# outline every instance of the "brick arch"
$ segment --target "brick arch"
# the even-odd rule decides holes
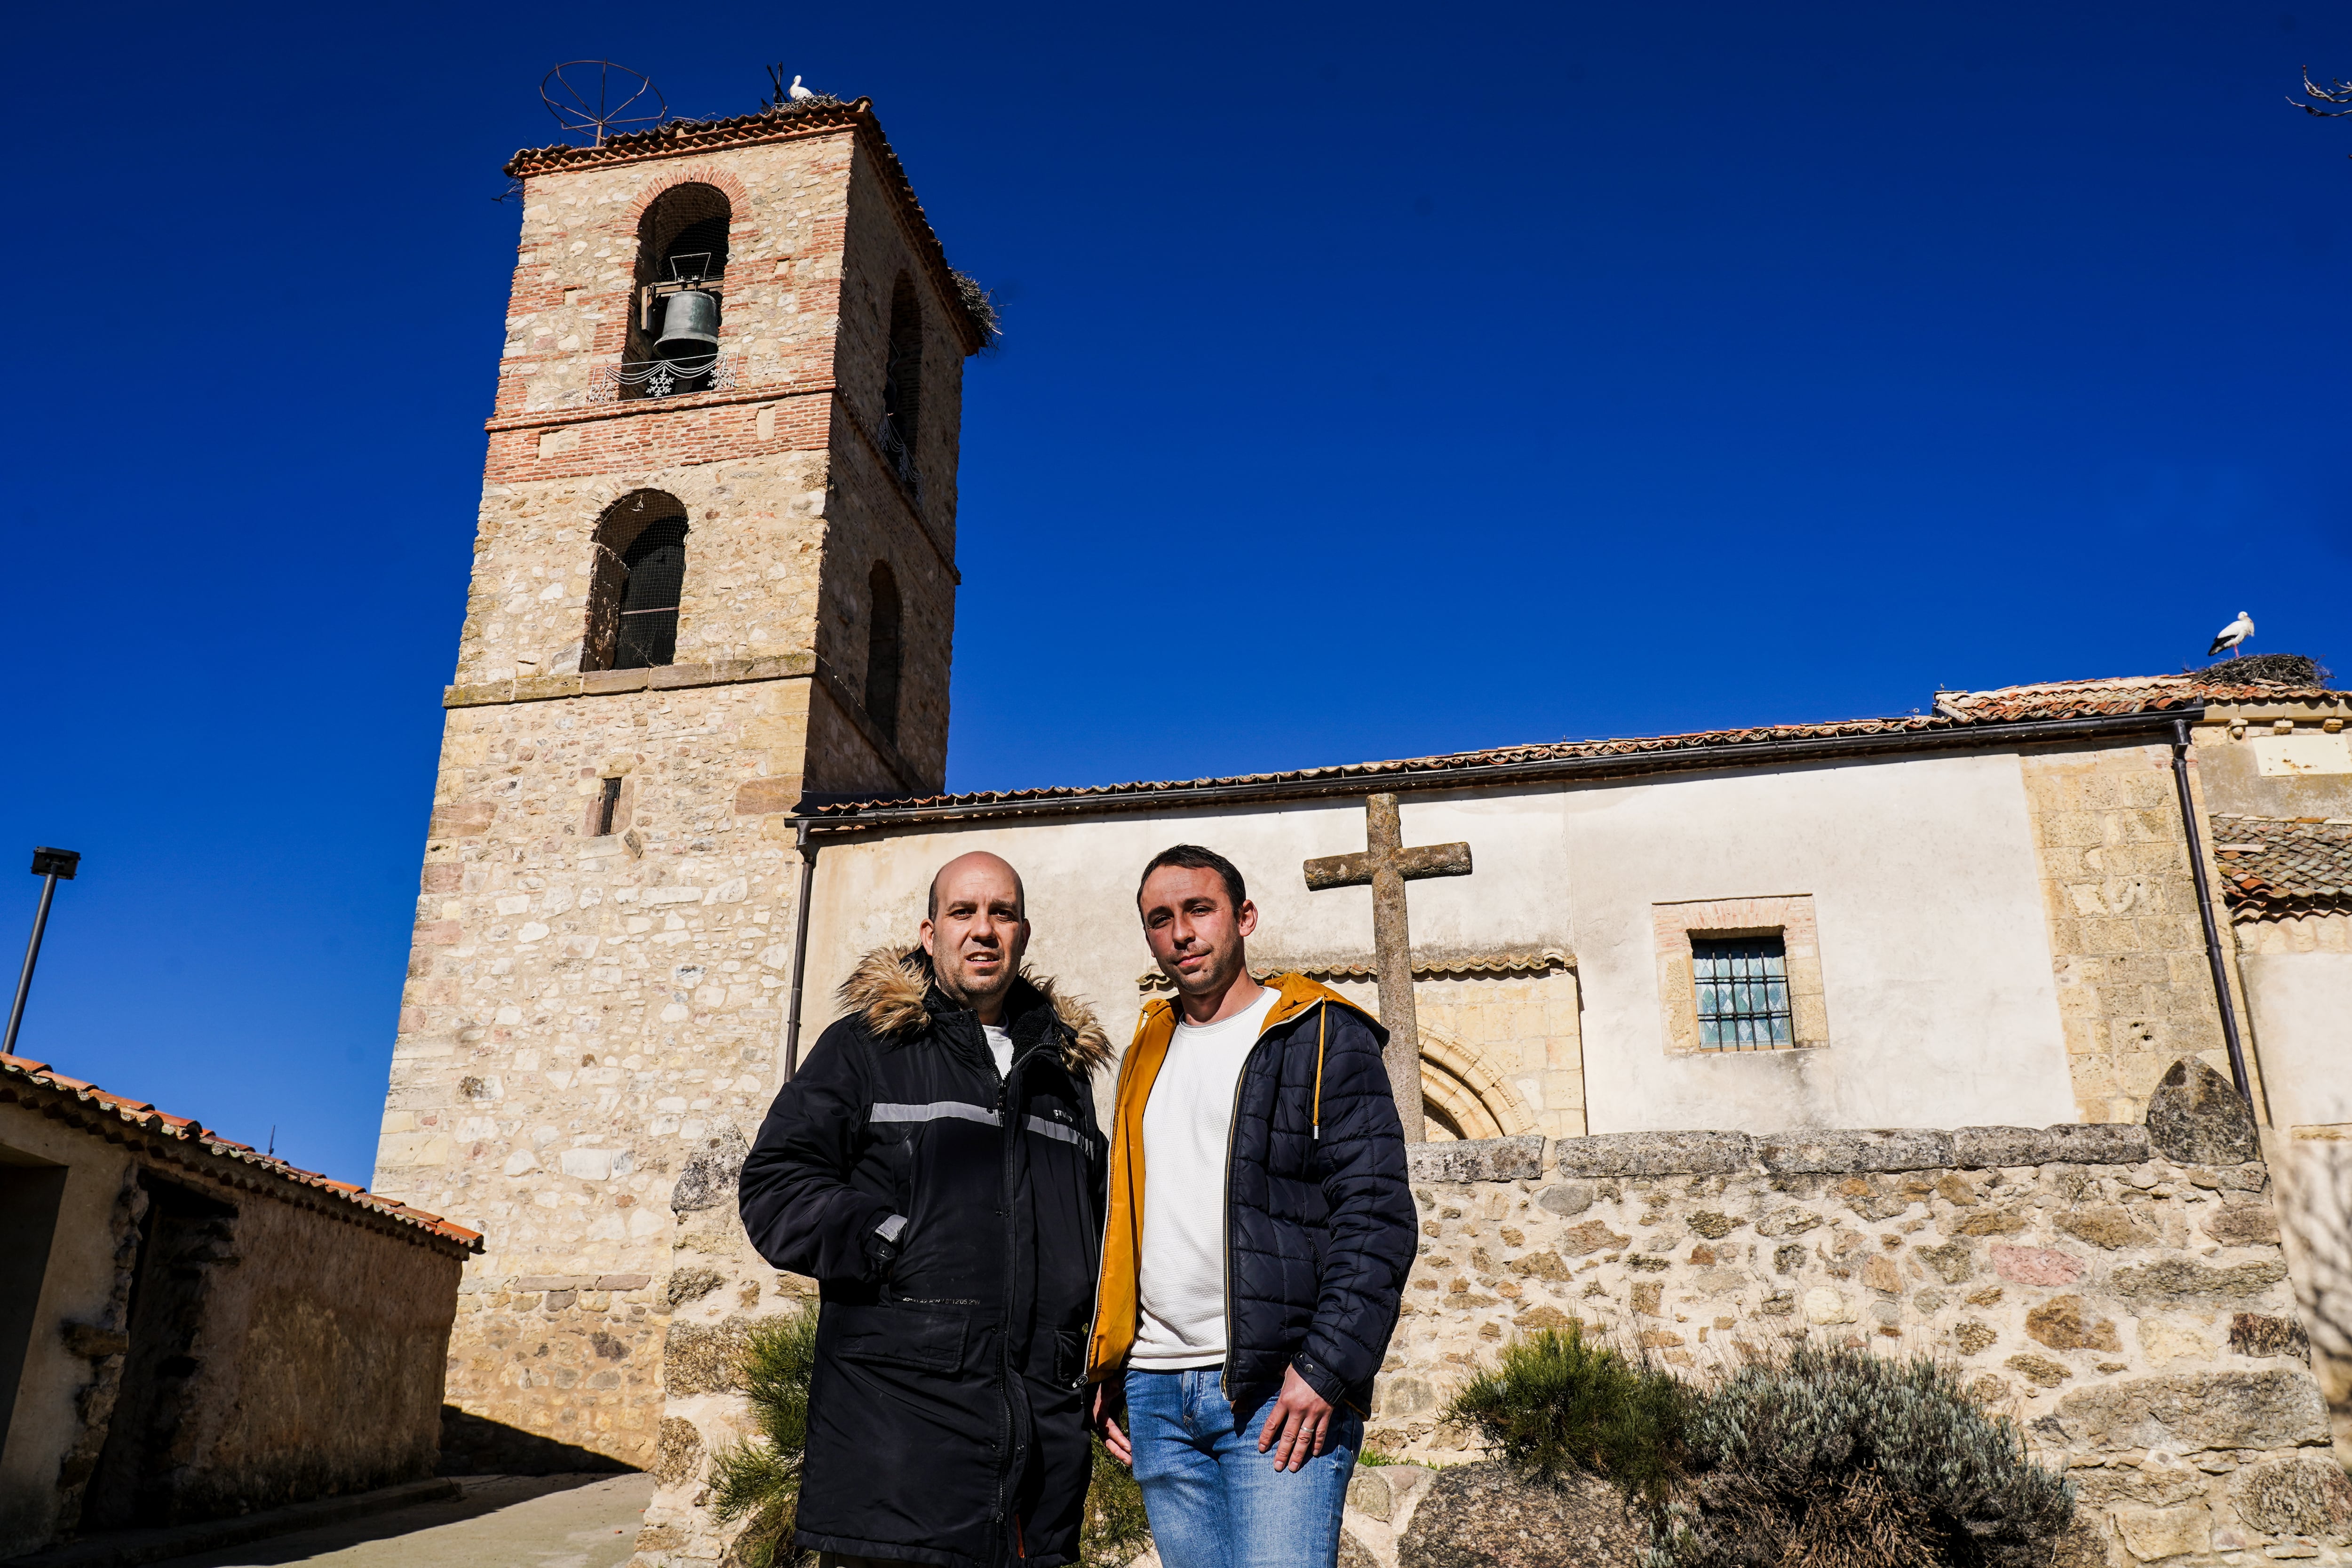
[[[664,172],[639,193],[629,210],[626,220],[633,234],[647,210],[662,195],[679,185],[692,184],[709,184],[719,189],[729,198],[731,212],[740,222],[751,199],[750,191],[736,175],[721,168],[709,166]]]

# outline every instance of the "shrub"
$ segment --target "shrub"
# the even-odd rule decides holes
[[[1084,1568],[1125,1568],[1150,1542],[1149,1522],[1139,1488],[1129,1468],[1114,1458],[1097,1436],[1090,1439],[1092,1450],[1090,1483],[1085,1502],[1079,1557]]]
[[[814,1361],[817,1310],[811,1303],[795,1312],[761,1321],[751,1327],[738,1373],[759,1433],[753,1439],[714,1453],[710,1475],[711,1504],[720,1521],[748,1521],[729,1553],[729,1563],[745,1568],[764,1568],[791,1563],[804,1555],[787,1543],[795,1511],[806,1439],[810,1379]]]
[[[1652,1558],[1655,1568],[2040,1568],[2048,1563],[2074,1512],[2072,1487],[2029,1459],[2014,1424],[1982,1413],[1961,1391],[1953,1373],[1925,1357],[1898,1362],[1857,1351],[1800,1345],[1781,1358],[1745,1368],[1723,1380],[1694,1403],[1685,1427],[1690,1480]]]
[[[1548,1483],[1572,1470],[1600,1475],[1655,1514],[1668,1503],[1681,1466],[1691,1393],[1668,1373],[1634,1363],[1611,1346],[1588,1342],[1573,1322],[1563,1332],[1548,1330],[1506,1347],[1497,1369],[1478,1373],[1447,1408],[1450,1422],[1475,1429],[1508,1464]]]

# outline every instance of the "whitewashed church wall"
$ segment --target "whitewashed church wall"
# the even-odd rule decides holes
[[[2046,1124],[2075,1118],[2027,802],[2016,757],[1994,754],[1819,766],[1584,787],[1566,796],[1574,950],[1584,994],[1587,1116],[1595,1133],[1696,1127],[1773,1131],[1809,1126],[1921,1127],[1960,1124]],[[1822,1049],[1669,1054],[1663,1037],[1655,903],[1809,895],[1816,917],[1830,1044]]]
[[[1814,1125],[2037,1124],[2074,1120],[2074,1110],[2025,793],[2015,756],[1997,753],[1406,799],[1401,814],[1407,845],[1468,841],[1474,874],[1412,883],[1409,898],[1417,957],[1558,948],[1572,955],[1582,994],[1582,1114],[1593,1133],[1707,1125],[1765,1131]],[[914,939],[929,876],[952,854],[982,848],[1005,856],[1026,878],[1035,933],[1031,963],[1093,1000],[1116,1045],[1125,1046],[1142,1002],[1135,979],[1150,965],[1132,907],[1136,871],[1171,842],[1200,841],[1236,860],[1262,912],[1253,959],[1277,963],[1370,958],[1370,890],[1307,891],[1301,862],[1364,847],[1362,806],[1340,803],[933,828],[826,845],[818,862],[803,1045],[835,1015],[831,994],[864,950]],[[1663,1023],[1655,904],[1806,895],[1816,916],[1831,1044],[1822,1049],[1700,1055],[1670,1052]]]
[[[1153,854],[1178,842],[1200,842],[1234,860],[1261,914],[1252,961],[1278,963],[1370,958],[1371,918],[1369,888],[1308,892],[1301,868],[1307,858],[1363,850],[1365,813],[1360,801],[1324,805],[935,829],[828,845],[820,853],[812,916],[804,1044],[835,1015],[831,995],[864,951],[889,942],[913,942],[929,879],[940,865],[959,853],[982,849],[1005,857],[1024,877],[1034,933],[1029,962],[1093,1001],[1116,1046],[1125,1047],[1143,1002],[1136,979],[1152,966],[1133,904],[1138,874]],[[1406,801],[1401,816],[1407,845],[1465,840],[1472,845],[1473,876],[1412,883],[1410,897],[1416,953],[1446,954],[1568,946],[1569,928],[1559,793],[1550,790],[1465,801]]]
[[[2242,952],[2239,961],[2248,994],[2272,1119],[2279,1126],[2352,1123],[2352,951],[2264,952]]]

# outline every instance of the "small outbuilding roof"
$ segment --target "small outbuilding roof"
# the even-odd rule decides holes
[[[193,1119],[178,1117],[55,1070],[46,1064],[16,1056],[0,1055],[0,1101],[14,1100],[46,1110],[79,1111],[59,1118],[122,1142],[134,1131],[180,1146],[184,1153],[225,1165],[212,1173],[239,1178],[239,1184],[282,1184],[347,1204],[369,1215],[456,1243],[468,1251],[481,1251],[482,1235],[436,1215],[309,1171],[210,1131]]]
[[[2233,910],[2252,916],[2352,910],[2352,819],[2277,818],[2217,814],[2212,818],[2214,856],[2221,870],[2224,898]]]

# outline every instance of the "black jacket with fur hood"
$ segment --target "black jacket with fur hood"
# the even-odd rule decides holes
[[[1025,971],[1006,999],[1013,1065],[1000,1077],[975,1015],[941,995],[922,952],[868,953],[840,994],[852,1011],[828,1027],[773,1103],[740,1174],[740,1214],[751,1241],[772,1266],[819,1279],[822,1303],[795,1538],[806,1549],[961,1568],[1075,1563],[1090,1462],[1080,1378],[1101,1233],[1106,1157],[1087,1080],[1111,1058],[1107,1039],[1087,1009]]]

